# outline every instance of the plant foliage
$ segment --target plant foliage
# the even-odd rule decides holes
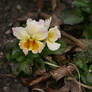
[[[18,44],[18,42],[16,42],[16,44],[12,49],[11,51],[6,54],[6,58],[13,63],[15,63],[15,64],[12,68],[13,73],[17,75],[21,73],[22,72],[26,74],[30,74],[29,75],[34,73],[34,71],[35,71],[39,68],[46,68],[44,69],[49,70],[54,69],[53,66],[50,66],[45,63],[46,62],[53,63],[51,64],[56,64],[56,62],[52,60],[51,62],[50,60],[50,62],[45,59],[46,56],[51,55],[62,54],[66,47],[65,43],[61,41],[58,42],[62,45],[61,46],[58,50],[54,51],[50,51],[46,46],[45,49],[41,52],[43,53],[38,54],[34,54],[31,52],[29,52],[29,53],[26,57],[23,52],[20,48]],[[16,67],[17,65],[17,69]]]
[[[92,44],[90,44],[85,50],[77,54],[76,55],[76,60],[75,64],[76,64],[79,70],[81,79],[83,83],[88,84],[86,85],[91,85],[92,87]],[[77,78],[78,78],[77,74],[76,77]]]

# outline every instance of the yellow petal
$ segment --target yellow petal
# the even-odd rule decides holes
[[[26,31],[26,29],[22,27],[16,27],[12,28],[13,31],[13,35],[19,39],[22,40],[28,39],[30,37]]]
[[[60,48],[60,44],[58,43],[54,43],[56,42],[50,43],[52,42],[47,41],[47,45],[50,50],[54,51],[59,49]]]
[[[32,50],[33,46],[33,41],[35,40],[31,39],[27,39],[29,40],[24,40],[20,41],[19,45],[21,49],[23,49]]]
[[[51,42],[53,42],[57,40],[61,37],[61,35],[60,31],[57,26],[54,27],[49,29],[48,37],[48,41]]]
[[[41,53],[44,47],[45,46],[42,42],[38,41],[35,40],[33,44],[33,48],[32,51],[34,54],[39,53]]]

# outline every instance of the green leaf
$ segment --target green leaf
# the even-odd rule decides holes
[[[89,68],[89,70],[92,70],[92,65],[90,65]]]
[[[12,64],[11,66],[11,70],[13,74],[17,75],[21,72],[18,71],[19,65],[20,64]]]
[[[92,84],[92,73],[88,73],[87,76],[87,82]]]
[[[16,58],[16,61],[18,62],[22,62],[26,59],[25,58],[24,56],[20,56]]]
[[[40,57],[33,60],[36,62],[34,62],[38,68],[40,65],[40,68],[45,68],[44,60]]]
[[[25,73],[29,75],[30,73],[31,75],[31,67],[29,63],[25,61],[26,62],[20,63],[19,68],[19,72],[23,71]]]
[[[88,39],[92,39],[92,25],[84,25],[85,30],[86,34],[86,38]]]
[[[10,53],[6,53],[6,57],[8,60],[9,62],[11,60],[11,56]]]
[[[33,59],[39,57],[39,54],[34,54],[31,52],[30,51],[26,57],[31,58],[29,59]]]
[[[22,53],[22,51],[18,48],[17,47],[13,49],[11,55],[12,59],[15,59],[19,57]]]
[[[83,21],[83,17],[77,16],[76,12],[78,11],[75,9],[68,9],[61,12],[63,13],[60,15],[61,19],[64,23],[64,24],[68,24],[72,25],[80,23]]]
[[[81,80],[84,81],[82,82],[86,84],[87,83],[86,78],[87,77],[83,75],[81,71]]]
[[[84,62],[83,64],[82,60],[78,60],[74,63],[80,68],[83,69],[84,67]]]

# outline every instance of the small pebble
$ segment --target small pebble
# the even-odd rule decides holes
[[[8,30],[4,33],[7,35],[11,33],[11,32],[12,31]]]
[[[17,5],[16,7],[19,11],[20,10],[22,9],[21,5]]]
[[[5,86],[6,87],[3,87],[4,92],[8,92],[9,88]]]

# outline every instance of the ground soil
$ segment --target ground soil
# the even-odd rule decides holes
[[[35,11],[37,9],[35,3],[34,4],[33,0],[0,0],[0,92],[29,92],[28,88],[23,85],[22,84],[19,79],[15,78],[12,78],[7,75],[10,75],[11,74],[10,67],[6,62],[7,62],[6,58],[5,57],[5,47],[7,43],[8,42],[14,40],[14,37],[12,35],[12,30],[10,30],[13,25],[14,21],[16,21],[16,19],[27,13],[31,11]]]

